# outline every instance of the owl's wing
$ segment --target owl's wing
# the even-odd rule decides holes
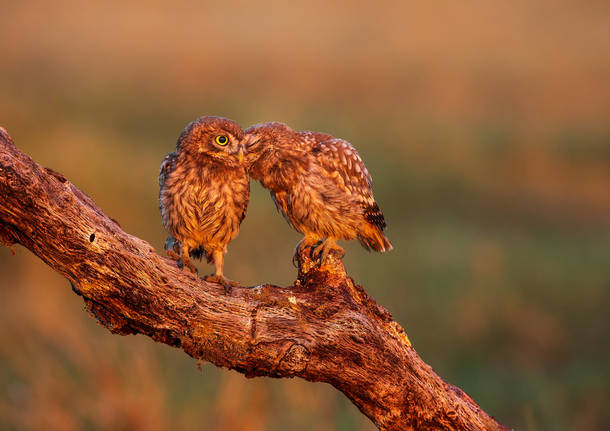
[[[351,194],[358,193],[364,196],[372,196],[371,187],[372,179],[362,160],[356,150],[347,141],[336,138],[332,138],[317,143],[312,149],[312,154],[315,155],[319,165],[323,167],[330,176],[338,183],[339,187],[346,190]]]
[[[323,168],[330,180],[347,194],[355,198],[359,203],[366,220],[383,230],[386,225],[384,217],[373,197],[372,188],[372,178],[355,148],[348,142],[342,139],[332,138],[317,143],[312,149],[312,153],[316,156],[319,166]]]
[[[163,188],[167,179],[169,175],[174,169],[177,158],[176,152],[172,152],[167,155],[162,162],[160,168],[159,179],[158,177],[160,188]]]
[[[303,131],[298,133],[299,137],[298,142],[303,150],[311,151],[322,142],[330,141],[335,139],[333,136],[325,133],[316,132],[308,131]]]

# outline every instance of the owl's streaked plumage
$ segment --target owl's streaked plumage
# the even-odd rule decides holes
[[[206,277],[207,280],[222,283],[227,289],[230,284],[223,276],[223,263],[228,243],[236,237],[245,214],[249,200],[249,181],[244,158],[244,135],[240,125],[230,120],[218,117],[202,117],[186,126],[178,139],[175,151],[167,155],[161,165],[159,178],[160,192],[159,198],[163,224],[169,234],[165,247],[169,255],[195,272],[190,257],[200,258],[204,256],[217,267],[214,276]]]
[[[381,252],[392,249],[391,244],[383,233],[386,226],[385,219],[374,198],[371,187],[371,177],[358,153],[347,141],[322,133],[293,130],[283,123],[273,122],[253,126],[245,130],[247,144],[249,175],[269,189],[278,209],[293,228],[306,235],[297,248],[297,253],[310,248],[322,263],[330,250],[336,249],[342,256],[343,250],[334,243],[339,239],[351,240],[357,239],[364,248]]]

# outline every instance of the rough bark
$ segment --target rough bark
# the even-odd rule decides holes
[[[389,312],[377,303],[347,275],[341,261],[333,258],[332,263],[320,269],[308,261],[302,261],[296,284],[286,287],[264,285],[253,287],[236,287],[229,295],[218,285],[206,283],[197,276],[177,268],[174,262],[155,253],[150,244],[125,232],[99,209],[92,200],[60,174],[42,167],[18,150],[4,129],[0,128],[0,244],[22,244],[71,282],[74,292],[82,296],[90,313],[112,332],[122,335],[139,333],[183,350],[192,357],[240,372],[247,376],[294,377],[330,384],[342,392],[381,429],[396,430],[427,429],[472,430],[506,430],[485,412],[463,391],[447,383],[419,358],[402,327],[393,320]]]

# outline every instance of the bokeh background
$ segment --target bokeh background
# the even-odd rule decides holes
[[[524,430],[602,430],[610,427],[610,3],[596,0],[428,2],[222,2],[90,2],[62,1],[0,1],[0,119],[20,148],[40,163],[63,173],[128,232],[147,240],[159,251],[165,238],[157,206],[157,174],[162,157],[172,150],[181,128],[201,114],[228,116],[244,126],[263,121],[281,120],[296,128],[329,132],[353,142],[373,175],[375,195],[386,216],[395,250],[384,255],[369,254],[356,244],[347,244],[347,270],[405,327],[419,354],[446,380],[461,387],[502,423]],[[373,430],[374,426],[331,386],[295,380],[252,379],[193,360],[180,351],[139,336],[113,336],[91,319],[67,282],[22,247],[15,246],[15,257],[8,248],[0,249],[0,429],[13,430]],[[290,230],[261,186],[253,184],[251,205],[239,236],[229,247],[226,275],[247,284],[290,284],[295,277],[290,255],[300,235]],[[203,274],[213,269],[201,263]]]

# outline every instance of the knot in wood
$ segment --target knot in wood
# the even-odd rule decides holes
[[[278,370],[285,372],[290,375],[294,375],[303,372],[307,366],[310,358],[310,354],[307,348],[300,344],[293,343],[279,361]]]

